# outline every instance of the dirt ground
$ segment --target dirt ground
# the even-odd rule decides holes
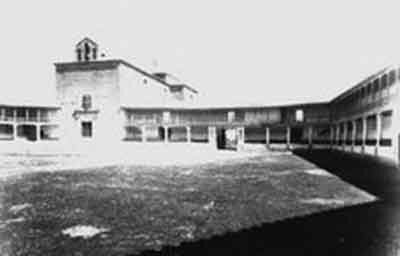
[[[262,154],[258,153],[239,157],[223,157],[211,162],[185,164],[121,164],[112,166],[54,171],[57,166],[57,161],[48,163],[48,159],[31,157],[25,158],[16,157],[20,163],[13,163],[13,157],[8,155],[8,162],[2,167],[15,166],[14,173],[0,178],[0,255],[124,255],[136,253],[146,250],[158,250],[167,245],[178,245],[184,241],[193,241],[240,230],[283,219],[374,201],[375,197],[354,187],[299,157],[289,154]],[[27,162],[31,161],[27,166],[36,166],[33,172],[27,171],[16,174]],[[44,166],[44,171],[40,171],[40,166]]]

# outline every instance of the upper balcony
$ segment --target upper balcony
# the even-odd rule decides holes
[[[7,122],[13,122],[22,123],[20,122],[29,123],[48,123],[57,121],[57,109],[44,108],[30,107],[20,107],[16,106],[10,107],[9,106],[5,107],[0,107],[0,121]]]

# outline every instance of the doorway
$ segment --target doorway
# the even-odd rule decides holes
[[[303,144],[307,143],[307,140],[305,136],[304,138],[304,131],[303,127],[291,127],[290,134],[290,142],[296,144]]]
[[[85,122],[81,122],[81,136],[84,138],[92,138],[93,134],[93,125],[91,121],[83,121]]]
[[[217,149],[225,149],[226,147],[226,141],[225,132],[225,128],[217,128]]]
[[[237,136],[236,129],[234,128],[217,128],[217,149],[220,149],[237,150]]]

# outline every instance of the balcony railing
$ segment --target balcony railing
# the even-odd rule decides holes
[[[14,121],[14,117],[12,116],[13,117],[7,116],[0,116],[0,121]]]
[[[57,120],[56,119],[55,117],[45,116],[32,116],[26,117],[28,116],[20,117],[8,116],[4,116],[0,115],[0,121],[11,122],[42,122],[47,123],[53,121]]]

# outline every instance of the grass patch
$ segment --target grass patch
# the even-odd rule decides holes
[[[184,241],[201,239],[291,217],[372,201],[373,197],[355,188],[332,175],[317,175],[305,171],[316,169],[314,165],[295,156],[286,154],[274,154],[214,163],[185,166],[118,166],[102,168],[56,172],[44,172],[26,173],[17,177],[4,179],[0,182],[1,206],[0,232],[1,238],[0,255],[73,255],[77,253],[84,255],[117,255],[131,253],[138,253],[143,250],[158,249],[165,245],[177,245]],[[325,202],[344,202],[339,204]]]

